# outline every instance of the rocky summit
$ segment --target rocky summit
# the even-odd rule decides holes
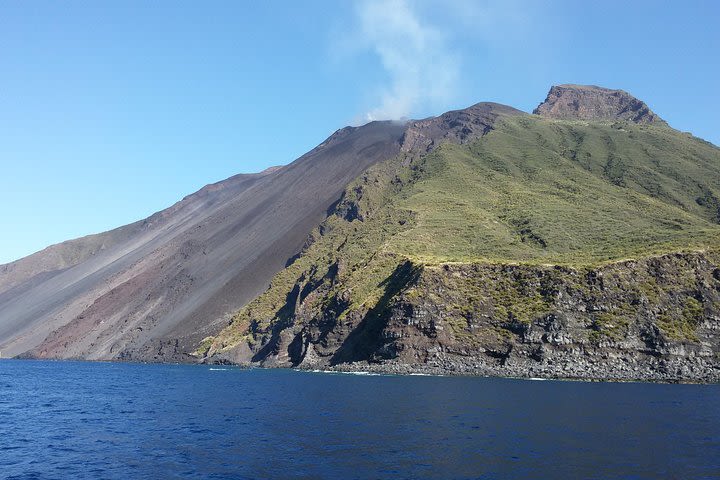
[[[595,120],[620,120],[643,124],[665,125],[665,121],[655,114],[643,101],[639,100],[623,90],[613,90],[602,87],[566,84],[552,87],[545,101],[536,108],[533,113],[547,118],[560,119]]]
[[[672,128],[644,103],[625,92],[593,86],[561,85],[555,86],[532,115],[502,104],[483,103],[422,120],[379,122],[342,129],[291,164],[258,174],[240,175],[209,186],[145,220],[112,231],[59,244],[0,268],[0,352],[26,357],[198,362],[320,369],[630,380],[719,382],[720,378],[720,148]]]

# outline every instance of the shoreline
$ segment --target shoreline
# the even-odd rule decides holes
[[[451,370],[420,364],[402,364],[398,363],[382,364],[355,363],[332,366],[318,367],[293,367],[293,370],[316,373],[326,373],[370,375],[405,376],[461,377],[498,378],[533,381],[566,381],[596,383],[645,383],[666,384],[715,385],[720,384],[720,378],[714,377],[697,378],[699,377],[687,378],[661,374],[650,376],[641,376],[629,374],[621,376],[617,375],[601,377],[597,376],[548,374],[540,375],[536,372],[524,372],[520,370],[512,369],[505,370],[501,368],[495,369]],[[285,368],[283,367],[264,367],[260,365],[249,365],[243,367],[254,368]]]
[[[175,361],[148,361],[105,359],[92,360],[80,358],[64,358],[8,357],[0,359],[5,361],[20,360],[60,362],[108,363],[115,364],[206,366],[212,369],[222,366],[249,370],[254,369],[271,370],[282,369],[306,373],[352,374],[359,375],[457,377],[499,378],[534,381],[573,381],[593,383],[644,383],[710,385],[720,384],[720,365],[712,365],[709,369],[703,368],[698,374],[685,376],[674,374],[669,371],[664,372],[646,365],[641,369],[628,367],[617,371],[612,364],[598,367],[608,375],[584,375],[577,369],[570,368],[569,364],[547,365],[494,365],[485,363],[449,361],[449,364],[413,364],[394,361],[377,363],[363,362],[346,363],[332,366],[316,364],[294,366],[286,365],[264,365],[260,363],[235,363],[224,359],[207,361],[188,358]],[[687,363],[687,359],[680,361],[675,360],[677,364]]]

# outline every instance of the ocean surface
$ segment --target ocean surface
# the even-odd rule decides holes
[[[595,383],[478,378],[373,376],[199,366],[1,360],[0,365],[0,478],[20,479],[243,478],[371,479],[380,478],[434,479],[609,478],[649,479],[662,478],[720,478],[720,385],[683,385]]]

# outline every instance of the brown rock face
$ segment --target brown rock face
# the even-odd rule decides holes
[[[571,120],[620,120],[629,121],[641,124],[667,125],[665,121],[652,111],[645,103],[622,90],[613,90],[595,86],[572,85],[566,84],[551,87],[546,100],[535,109],[533,113],[547,118]]]
[[[463,144],[478,138],[490,131],[499,115],[524,115],[525,113],[512,107],[490,102],[482,102],[465,109],[452,111],[438,116],[410,122],[404,135],[401,149],[405,152],[427,153],[442,142],[449,142]]]
[[[387,283],[382,307],[370,309],[362,305],[340,317],[337,313],[353,303],[351,289],[336,297],[329,295],[334,284],[343,280],[334,268],[319,285],[305,284],[308,293],[298,304],[289,321],[271,328],[272,334],[258,336],[260,343],[244,344],[205,360],[209,362],[258,363],[265,366],[317,369],[366,370],[394,373],[469,374],[493,376],[711,382],[720,382],[720,272],[717,251],[672,254],[620,262],[590,269],[550,266],[477,264],[425,266],[407,261],[399,264]]]

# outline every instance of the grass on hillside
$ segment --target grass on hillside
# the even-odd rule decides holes
[[[484,261],[577,264],[591,264],[678,249],[692,249],[719,243],[718,209],[703,204],[702,197],[720,198],[720,150],[703,142],[667,128],[623,124],[603,125],[545,120],[529,116],[505,119],[499,128],[471,145],[444,144],[425,160],[426,173],[396,205],[415,213],[417,225],[394,238],[388,246],[391,250],[425,263]]]
[[[290,266],[275,276],[269,289],[235,315],[230,326],[217,337],[204,342],[200,354],[271,335],[271,329],[288,322],[295,313],[292,308],[314,291],[323,293],[313,304],[338,310],[339,322],[348,311],[373,308],[383,293],[382,284],[407,257],[417,263],[472,262],[551,264],[590,266],[630,257],[720,246],[720,148],[665,127],[640,126],[626,123],[604,124],[547,120],[529,116],[505,117],[491,133],[468,145],[443,144],[431,154],[410,163],[403,155],[374,166],[348,187],[335,215],[331,215],[312,236],[312,243]]]

